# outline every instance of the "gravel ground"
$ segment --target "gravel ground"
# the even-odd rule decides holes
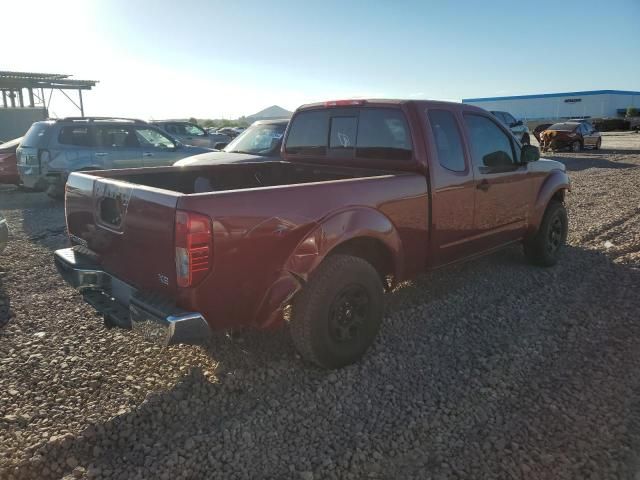
[[[52,249],[65,245],[63,207],[40,194],[0,191],[0,208],[13,228],[10,246],[0,258],[0,353],[0,479],[53,478],[147,478],[158,479],[233,478],[316,479],[415,478],[637,479],[640,474],[640,333],[640,134],[605,135],[603,151],[553,155],[571,171],[574,189],[567,202],[571,221],[569,245],[559,266],[545,270],[527,265],[518,247],[409,282],[387,296],[387,312],[380,338],[362,363],[334,372],[321,371],[300,362],[286,332],[248,333],[238,339],[217,335],[207,348],[180,346],[165,348],[151,346],[124,331],[104,329],[99,318],[57,275],[51,261]]]

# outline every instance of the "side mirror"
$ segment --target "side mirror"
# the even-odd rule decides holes
[[[532,145],[523,145],[521,149],[521,163],[528,163],[533,162],[539,160],[540,156],[540,152],[538,148]]]
[[[219,142],[215,143],[213,148],[217,150],[221,150],[225,148],[228,144],[228,142]]]
[[[511,124],[511,128],[512,127],[522,126],[523,125],[523,121],[521,120],[519,120]]]

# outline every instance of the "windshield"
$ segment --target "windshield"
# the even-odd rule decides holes
[[[548,128],[549,130],[564,131],[573,131],[578,125],[575,123],[558,123],[552,125]]]
[[[263,124],[253,125],[243,132],[226,147],[223,151],[238,153],[248,153],[258,155],[267,155],[273,153],[279,150],[286,125],[287,124]]]

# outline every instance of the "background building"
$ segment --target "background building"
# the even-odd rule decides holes
[[[462,99],[463,103],[478,106],[487,110],[509,111],[516,118],[530,120],[586,117],[600,118],[624,116],[627,107],[632,106],[640,109],[640,91],[603,90],[585,91],[530,95],[480,98]]]
[[[33,122],[48,118],[48,111],[53,93],[58,92],[79,109],[80,116],[84,116],[84,109],[82,91],[89,90],[96,85],[97,81],[71,79],[69,75],[26,72],[0,71],[0,141],[4,141],[19,137],[25,134]],[[77,102],[72,96],[77,95]]]

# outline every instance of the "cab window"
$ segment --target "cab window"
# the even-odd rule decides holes
[[[495,168],[512,166],[516,164],[516,159],[513,148],[512,142],[505,132],[495,123],[487,117],[473,114],[465,114],[464,119],[470,143],[474,165],[481,167],[490,167]]]
[[[435,142],[440,165],[449,170],[456,172],[462,172],[466,169],[464,153],[461,136],[455,117],[450,111],[442,110],[430,110],[428,113],[429,121]]]

